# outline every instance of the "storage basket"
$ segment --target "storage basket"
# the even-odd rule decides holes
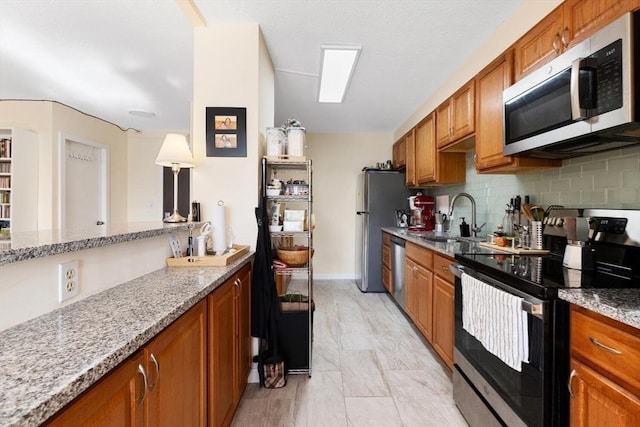
[[[297,248],[277,248],[277,257],[291,267],[299,267],[304,265],[308,263],[309,253],[309,249],[306,247],[301,247]],[[311,251],[311,256],[313,256],[313,248]]]

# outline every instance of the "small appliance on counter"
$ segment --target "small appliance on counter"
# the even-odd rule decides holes
[[[411,218],[409,230],[412,231],[433,231],[435,227],[434,217],[435,203],[433,197],[423,195],[420,191],[414,196],[410,197]]]

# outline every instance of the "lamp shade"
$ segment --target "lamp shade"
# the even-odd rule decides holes
[[[173,165],[177,164],[182,168],[190,168],[194,166],[193,157],[186,138],[184,135],[176,134],[167,134],[156,159],[155,163],[162,166],[172,167]]]

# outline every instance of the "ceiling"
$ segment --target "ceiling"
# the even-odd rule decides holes
[[[207,22],[256,22],[260,25],[275,66],[275,124],[279,125],[289,118],[296,118],[311,132],[393,132],[435,91],[523,0],[193,0]],[[146,130],[188,130],[193,70],[193,28],[175,0],[0,0],[0,99],[34,99],[54,100],[127,128]],[[362,46],[362,52],[343,104],[320,104],[316,102],[321,44],[354,44]],[[134,117],[127,112],[132,109],[155,112],[154,118]]]

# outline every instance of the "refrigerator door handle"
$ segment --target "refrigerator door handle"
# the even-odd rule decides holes
[[[369,214],[369,212],[365,211],[357,211],[356,214],[359,215],[365,214]]]

